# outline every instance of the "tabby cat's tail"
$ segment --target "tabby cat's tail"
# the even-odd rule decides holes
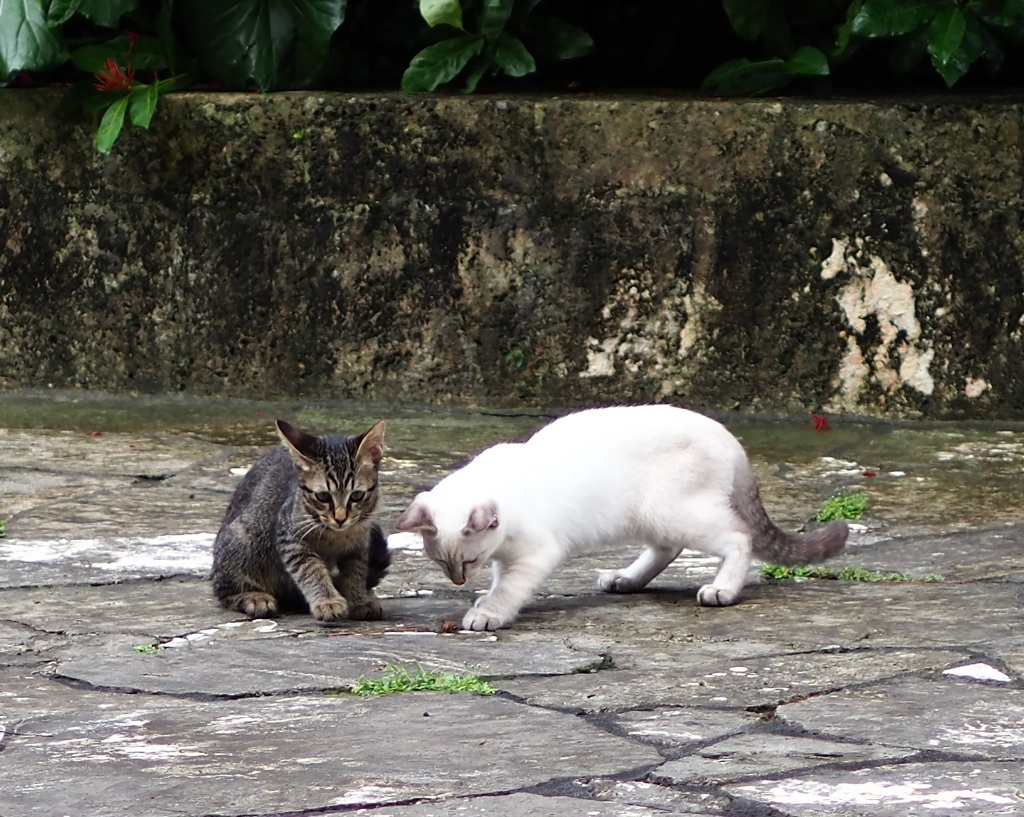
[[[378,524],[374,521],[370,527],[367,581],[367,589],[371,589],[377,586],[384,577],[391,563],[391,555],[388,549],[387,540]]]
[[[823,561],[839,553],[844,548],[849,532],[847,522],[835,521],[825,526],[802,535],[789,534],[778,527],[770,518],[761,500],[756,482],[751,473],[749,480],[743,480],[746,484],[736,486],[732,500],[735,509],[751,531],[753,553],[759,559],[767,563],[792,566],[809,564]]]

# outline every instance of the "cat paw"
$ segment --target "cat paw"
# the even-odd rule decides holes
[[[272,618],[278,616],[278,606],[275,597],[271,594],[260,592],[240,593],[228,606],[242,613],[251,619]]]
[[[598,585],[603,591],[613,593],[631,593],[636,592],[642,588],[634,579],[623,574],[623,572],[618,570],[605,570],[600,572],[598,579]]]
[[[346,619],[349,615],[349,607],[346,601],[342,598],[329,598],[329,599],[318,601],[310,605],[312,616],[318,621],[329,623],[335,623]]]
[[[698,590],[697,597],[698,603],[703,606],[716,607],[729,606],[735,604],[739,598],[739,593],[730,589],[718,587],[714,585],[704,585]]]
[[[478,607],[473,607],[465,615],[462,622],[462,629],[473,631],[492,631],[509,625],[506,621],[500,617]]]
[[[381,620],[384,616],[383,610],[379,602],[375,599],[369,599],[367,601],[349,605],[348,617],[352,620]]]

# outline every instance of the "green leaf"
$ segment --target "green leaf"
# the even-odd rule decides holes
[[[533,58],[520,39],[504,33],[498,37],[494,53],[494,62],[501,71],[511,77],[521,77],[536,71],[536,65]]]
[[[76,11],[96,23],[102,26],[115,29],[120,27],[122,15],[135,10],[139,5],[138,0],[82,0],[76,3]]]
[[[944,64],[948,63],[961,44],[967,29],[967,22],[965,16],[957,6],[950,6],[939,13],[932,21],[928,28],[928,50],[936,64]]]
[[[905,74],[915,69],[921,62],[927,54],[927,29],[921,29],[911,34],[897,39],[893,43],[889,56],[889,63],[892,72],[896,74]]]
[[[415,55],[403,75],[401,89],[407,92],[431,91],[453,79],[462,71],[472,58],[480,54],[485,40],[481,37],[468,35],[443,40],[424,49]]]
[[[182,24],[191,48],[209,74],[236,88],[255,87],[261,90],[305,86],[314,81],[325,63],[331,38],[344,19],[347,0],[194,0],[184,0],[177,5]]]
[[[852,23],[853,34],[864,37],[891,37],[909,33],[930,23],[937,13],[950,4],[952,0],[865,0]]]
[[[39,0],[0,0],[0,82],[5,82],[20,71],[41,71],[55,66],[64,61],[67,55],[55,34],[48,25],[43,5]]]
[[[103,154],[108,154],[112,148],[122,129],[126,112],[129,102],[128,94],[114,102],[108,107],[101,120],[95,139],[95,145],[98,151]]]
[[[972,12],[990,25],[1001,28],[1009,28],[1024,23],[1024,0],[974,0],[967,4]]]
[[[792,75],[787,68],[786,62],[780,59],[773,59],[755,62],[743,58],[725,62],[709,74],[702,83],[702,88],[719,90],[726,95],[753,95],[765,93],[783,86],[792,80]]]
[[[162,44],[155,37],[137,37],[133,39],[122,35],[101,44],[85,45],[71,53],[71,61],[76,68],[87,73],[95,74],[103,67],[107,59],[112,59],[119,65],[126,68],[130,65],[133,69],[152,70],[163,70],[169,67]]]
[[[789,73],[795,75],[818,76],[829,76],[829,65],[826,56],[819,49],[808,46],[803,46],[786,63],[786,68]]]
[[[588,54],[593,50],[594,42],[591,36],[584,30],[555,18],[543,16],[536,16],[528,19],[524,27],[524,35],[528,37],[536,53],[547,59],[564,60],[579,58]]]
[[[493,63],[491,59],[486,55],[482,55],[475,58],[471,63],[465,78],[465,84],[463,90],[463,94],[470,94],[474,93],[480,81],[488,68],[492,67]]]
[[[159,86],[155,82],[151,84],[134,88],[129,96],[129,114],[133,124],[144,129],[148,129],[157,105],[159,94]]]
[[[459,0],[419,0],[419,10],[421,15],[431,28],[445,23],[461,30],[463,26],[462,8]]]
[[[157,42],[164,55],[167,68],[173,72],[175,68],[176,42],[172,22],[174,7],[174,0],[165,0],[161,4],[160,10],[157,16],[155,25]]]
[[[772,0],[723,0],[723,5],[732,27],[741,38],[750,41],[756,40],[764,32],[772,7]]]
[[[514,4],[513,0],[482,0],[482,7],[478,19],[479,33],[489,40],[496,40],[503,31],[511,14]]]
[[[57,28],[71,18],[78,9],[83,0],[52,0],[47,11],[47,22],[51,28]]]
[[[939,63],[933,55],[932,60],[933,66],[942,77],[948,87],[952,87],[965,74],[976,59],[982,54],[982,39],[978,31],[969,29],[965,32],[959,47],[946,62]]]
[[[845,20],[838,32],[836,41],[835,56],[843,55],[847,50],[850,44],[853,34],[853,24],[862,7],[862,0],[855,0],[848,7]]]

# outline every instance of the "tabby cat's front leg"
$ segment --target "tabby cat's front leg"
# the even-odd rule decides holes
[[[327,567],[322,557],[300,544],[291,544],[283,555],[284,566],[307,602],[312,615],[316,620],[324,622],[335,622],[345,620],[349,614],[349,605],[335,587]]]
[[[355,620],[379,620],[383,618],[383,610],[372,588],[367,588],[368,556],[365,550],[345,558],[339,558],[338,563],[338,573],[334,579],[334,586],[347,601],[349,618]]]

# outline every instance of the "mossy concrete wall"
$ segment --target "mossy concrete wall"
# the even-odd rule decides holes
[[[1024,259],[1021,104],[999,101],[840,102],[597,98],[554,99],[331,94],[181,95],[163,99],[151,132],[126,132],[108,157],[93,152],[91,124],[62,122],[55,92],[7,90],[0,100],[0,387],[63,387],[233,395],[547,405],[662,399],[707,408],[929,417],[1024,418]]]

